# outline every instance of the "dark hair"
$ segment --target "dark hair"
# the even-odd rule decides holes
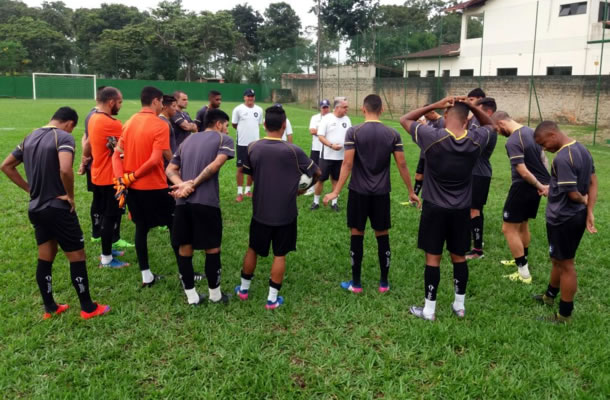
[[[490,97],[485,97],[485,98],[478,100],[476,104],[480,106],[485,110],[487,111],[491,111],[493,113],[497,111],[497,105],[495,99]]]
[[[108,86],[105,86],[105,87],[97,92],[97,94],[96,101],[100,103],[106,103],[110,101],[111,100],[116,100],[120,96],[120,92],[116,88]]]
[[[185,92],[180,90],[175,90],[177,91],[174,91],[173,96],[177,101],[183,93],[184,94],[186,95],[186,93]]]
[[[98,87],[97,88],[97,92],[99,92],[106,88],[108,86],[103,85]]]
[[[510,115],[507,112],[503,111],[497,111],[492,115],[492,119],[494,122],[501,121],[506,121],[511,119]]]
[[[204,120],[204,124],[205,128],[210,128],[218,122],[225,123],[223,122],[229,121],[229,116],[223,111],[219,109],[208,109],[205,115]]]
[[[534,137],[537,138],[547,133],[554,132],[560,132],[559,126],[553,121],[542,121],[536,128],[534,133]]]
[[[475,88],[468,93],[467,97],[485,98],[486,96],[485,92],[480,88]]]
[[[141,102],[142,106],[150,106],[155,98],[156,99],[162,100],[163,96],[163,93],[158,88],[151,86],[147,86],[142,89],[141,94]]]
[[[214,97],[221,95],[220,91],[212,90],[208,92],[208,100],[210,100]]]
[[[456,102],[454,106],[448,109],[448,113],[457,118],[462,122],[466,122],[468,115],[470,111],[469,107],[465,104],[461,102]]]
[[[167,95],[163,95],[162,104],[164,106],[168,106],[175,102],[176,102],[176,100],[173,96]]]
[[[60,108],[53,114],[52,119],[58,121],[63,122],[72,121],[74,122],[74,126],[76,126],[78,122],[78,116],[77,112],[73,109],[69,107],[65,106]]]
[[[363,103],[364,108],[369,112],[374,113],[380,113],[382,109],[382,101],[381,97],[375,94],[370,94],[365,97]]]
[[[274,132],[280,130],[282,126],[286,120],[286,113],[282,107],[273,106],[266,109],[265,120],[265,125],[268,131]]]

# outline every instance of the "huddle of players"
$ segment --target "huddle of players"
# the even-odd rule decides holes
[[[506,113],[486,110],[467,97],[450,97],[402,116],[401,123],[421,149],[427,165],[423,181],[423,206],[417,245],[426,252],[425,307],[410,307],[415,316],[434,321],[441,254],[446,241],[454,267],[455,300],[451,308],[459,318],[465,315],[464,299],[469,274],[465,255],[470,246],[469,223],[473,215],[473,171],[494,136],[494,126],[509,139],[506,146],[513,166],[513,185],[503,212],[506,226],[518,211],[527,218],[519,224],[517,239],[528,251],[527,219],[535,216],[534,207],[511,207],[511,200],[539,202],[539,196],[548,193],[547,228],[553,267],[547,292],[535,299],[550,305],[561,289],[560,313],[552,321],[568,321],[576,286],[574,255],[586,226],[594,233],[593,209],[597,193],[593,162],[586,148],[562,134],[555,123],[545,121],[534,132],[513,122]],[[204,298],[194,289],[193,250],[206,250],[206,271],[211,302],[226,302],[229,298],[220,291],[220,248],[222,224],[218,198],[218,172],[226,160],[234,156],[233,141],[227,134],[229,116],[217,109],[206,110],[202,132],[188,136],[170,160],[165,176],[163,158],[170,158],[170,128],[159,116],[166,108],[163,95],[157,88],[145,87],[140,95],[143,108],[119,129],[120,123],[111,116],[117,114],[122,100],[119,90],[107,88],[98,93],[98,108],[89,121],[93,157],[92,176],[96,194],[102,197],[102,265],[112,244],[111,233],[128,188],[127,202],[136,228],[136,250],[145,288],[160,279],[149,270],[146,238],[150,227],[168,226],[188,304],[200,304]],[[70,260],[73,282],[80,296],[83,319],[106,313],[110,307],[91,302],[84,260],[83,238],[74,209],[72,164],[75,140],[69,135],[79,119],[74,111],[66,107],[57,111],[49,125],[31,133],[3,163],[2,169],[14,183],[30,193],[30,219],[34,225],[39,249],[37,279],[45,305],[45,319],[66,310],[68,306],[54,303],[51,286],[51,266],[59,243]],[[286,126],[286,115],[280,105],[266,109],[265,126],[268,136],[250,144],[242,160],[242,170],[257,182],[253,195],[253,215],[250,227],[250,242],[244,258],[240,284],[235,288],[240,299],[247,299],[258,256],[267,256],[272,245],[274,254],[266,309],[278,308],[284,301],[278,294],[283,280],[286,253],[296,249],[298,180],[304,172],[316,180],[321,174],[315,163],[296,146],[281,140]],[[388,292],[390,208],[389,160],[393,154],[412,202],[420,203],[410,181],[399,134],[378,121],[383,108],[379,96],[369,94],[363,102],[364,123],[348,129],[341,146],[320,134],[322,144],[334,151],[344,150],[339,176],[334,179],[332,192],[324,197],[324,203],[335,201],[351,173],[346,220],[351,231],[352,280],[340,284],[347,291],[362,292],[360,277],[365,224],[369,218],[377,239],[381,274],[379,292]],[[528,168],[528,160],[534,155],[541,159],[540,145],[559,154],[553,162],[550,188]],[[444,128],[433,128],[417,120],[435,109],[444,109]],[[515,257],[520,279],[526,280],[527,255]],[[335,102],[334,118],[344,118],[348,103],[341,99]],[[98,154],[97,131],[107,134],[104,146],[111,154]],[[14,168],[24,161],[29,185]],[[118,140],[114,148],[106,145],[111,135]],[[530,195],[525,183],[535,188],[537,199]],[[112,184],[106,184],[109,170],[114,177]],[[166,175],[173,184],[168,194]],[[512,137],[520,141],[514,149]],[[506,235],[514,255],[512,240]],[[333,158],[322,158],[321,165]],[[468,120],[469,111],[476,119]],[[326,167],[329,175],[334,167]]]

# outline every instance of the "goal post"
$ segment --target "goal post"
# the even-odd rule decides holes
[[[95,101],[97,89],[97,80],[96,75],[86,74],[71,74],[49,73],[32,73],[32,91],[34,100],[41,98],[93,98]]]

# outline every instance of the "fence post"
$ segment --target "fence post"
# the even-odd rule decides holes
[[[481,41],[480,58],[479,85],[477,86],[482,87],[482,74],[483,54],[484,38],[485,18],[485,13],[483,13],[483,21],[482,32]]]
[[[596,102],[595,121],[593,139],[593,145],[597,144],[596,143],[596,137],[598,126],[599,104],[600,95],[601,87],[601,80],[603,63],[603,59],[605,39],[605,25],[608,20],[608,0],[605,1],[604,15],[602,19],[602,37],[601,50],[599,70],[597,87]]]
[[[531,107],[532,99],[533,81],[535,61],[536,46],[537,34],[538,14],[539,10],[539,1],[537,1],[536,6],[535,26],[534,37],[533,52],[532,59],[532,63],[530,79],[529,101],[528,108],[528,126],[530,125],[531,119]]]
[[[443,16],[441,13],[440,20],[440,24],[439,45],[438,68],[438,72],[436,82],[436,100],[440,99],[441,98],[440,93],[441,81],[440,83],[441,75],[441,51],[443,39]]]

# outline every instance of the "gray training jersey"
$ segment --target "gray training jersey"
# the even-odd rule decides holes
[[[483,146],[481,154],[477,161],[473,170],[473,175],[487,177],[492,177],[492,167],[490,162],[490,158],[494,151],[497,143],[497,133],[495,130],[490,134],[488,142]],[[477,129],[475,128],[469,128],[472,129]],[[473,127],[476,125],[472,125]]]
[[[510,161],[511,167],[512,183],[526,182],[516,170],[517,165],[524,163],[526,168],[543,184],[548,184],[550,180],[550,175],[544,164],[542,159],[543,153],[541,146],[536,143],[534,139],[534,132],[530,127],[523,126],[512,133],[508,138],[505,146]]]
[[[352,175],[348,188],[361,194],[372,195],[380,195],[389,193],[391,189],[390,180],[390,169],[391,155],[396,151],[403,152],[403,144],[399,133],[394,129],[387,127],[379,122],[366,122],[349,128],[346,134],[344,146],[345,150],[355,149],[355,154]]]
[[[234,143],[231,137],[216,131],[205,131],[192,134],[187,137],[172,158],[171,163],[179,166],[181,178],[185,181],[190,180],[194,180],[204,169],[208,165],[214,161],[219,154],[224,154],[230,159],[234,158]],[[209,179],[201,183],[189,197],[177,199],[175,204],[180,205],[187,203],[192,204],[200,204],[219,208],[219,188],[218,173]]]
[[[574,141],[562,147],[556,154],[551,166],[551,176],[546,213],[546,219],[548,224],[553,225],[559,225],[567,221],[576,214],[587,207],[581,203],[575,203],[570,200],[568,194],[577,191],[582,195],[588,194],[591,179],[591,175],[595,173],[594,163],[590,152],[580,143]]]
[[[60,177],[60,167],[58,153],[63,152],[68,152],[74,155],[75,149],[75,141],[72,135],[53,126],[46,126],[36,130],[26,137],[22,143],[11,153],[16,159],[24,163],[24,167],[28,183],[30,187],[30,196],[29,211],[35,212],[50,207],[65,209],[71,209],[67,201],[56,198],[67,194]]]

